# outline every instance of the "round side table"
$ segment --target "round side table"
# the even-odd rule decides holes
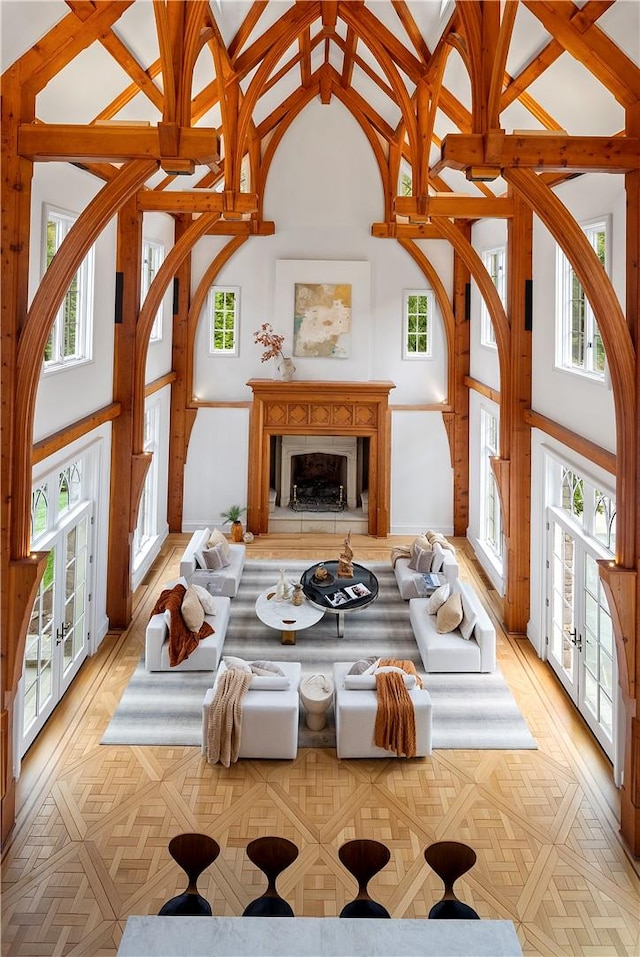
[[[334,684],[331,678],[322,674],[313,674],[303,679],[300,685],[300,695],[306,714],[306,722],[309,729],[317,731],[323,729],[326,724],[326,713],[333,700]]]

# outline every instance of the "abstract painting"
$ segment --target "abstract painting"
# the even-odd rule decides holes
[[[295,283],[294,294],[294,356],[340,358],[348,358],[350,353],[350,344],[352,301],[352,288],[350,283]]]

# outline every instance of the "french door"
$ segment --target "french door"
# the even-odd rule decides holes
[[[615,763],[615,706],[617,679],[612,622],[598,570],[597,560],[601,557],[590,544],[556,514],[550,511],[548,521],[548,604],[547,659],[609,758]]]
[[[23,678],[22,745],[21,754],[25,753],[66,691],[88,653],[89,637],[89,581],[91,556],[92,504],[88,503],[79,509],[53,534],[44,547],[49,553],[47,564],[32,611],[26,642]]]

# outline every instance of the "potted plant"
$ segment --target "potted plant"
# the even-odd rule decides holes
[[[242,514],[246,511],[246,507],[242,507],[238,505],[231,505],[226,511],[221,512],[221,516],[225,522],[231,523],[231,540],[235,543],[241,543],[243,540],[243,528],[241,520]]]

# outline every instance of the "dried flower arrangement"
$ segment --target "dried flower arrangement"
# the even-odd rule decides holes
[[[265,322],[261,325],[260,329],[254,332],[254,342],[263,346],[265,350],[261,358],[262,363],[272,358],[277,358],[282,356],[282,345],[284,341],[284,336],[277,334],[270,323]]]

